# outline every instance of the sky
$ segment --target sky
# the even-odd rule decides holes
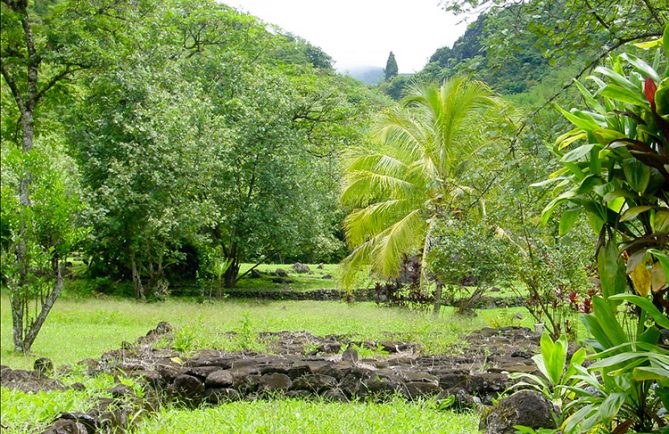
[[[418,72],[438,47],[451,46],[466,29],[466,24],[457,24],[461,19],[446,12],[439,6],[439,0],[221,0],[226,4],[261,18],[265,22],[275,24],[287,31],[303,38],[322,49],[334,59],[336,69],[343,72],[369,66],[384,67],[390,51],[394,52],[400,73]]]

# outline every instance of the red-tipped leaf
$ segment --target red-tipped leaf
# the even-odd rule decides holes
[[[647,99],[650,103],[653,114],[656,110],[655,103],[655,94],[657,90],[657,86],[654,81],[650,78],[646,78],[644,85],[644,93]]]

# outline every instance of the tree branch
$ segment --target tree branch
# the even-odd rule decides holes
[[[21,113],[22,114],[27,110],[25,102],[16,83],[13,79],[6,67],[4,62],[0,62],[0,66],[2,75],[10,88],[12,95],[14,98]],[[1,1],[5,2],[8,0],[3,0]]]
[[[591,5],[590,0],[585,0],[585,4],[590,8],[591,15],[592,14],[600,25],[606,29],[609,33],[613,35],[610,28],[609,24],[605,22],[597,12],[595,8]]]
[[[245,277],[245,276],[249,274],[256,268],[260,265],[262,264],[262,263],[266,258],[264,255],[259,261],[248,270],[236,278],[236,281],[238,281]]]
[[[656,20],[660,27],[664,27],[665,24],[664,21],[657,11],[649,1],[650,0],[642,0],[643,4],[644,3],[652,17]]]
[[[619,38],[617,42],[612,46],[608,47],[595,58],[580,70],[573,78],[570,82],[564,85],[538,108],[533,111],[521,124],[511,144],[512,150],[520,137],[520,133],[525,129],[529,120],[533,119],[538,113],[542,111],[555,100],[565,91],[573,86],[575,81],[582,77],[586,72],[594,67],[605,57],[615,50],[628,43],[648,38],[662,36],[658,33],[646,33],[648,34],[638,35],[633,37],[623,38]]]
[[[77,68],[71,68],[71,65],[67,65],[64,70],[55,76],[39,91],[35,97],[35,103],[37,103],[44,95],[47,92],[55,85],[60,81],[64,79],[69,75],[84,68],[83,67]]]

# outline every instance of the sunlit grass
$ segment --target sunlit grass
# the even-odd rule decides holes
[[[480,310],[477,317],[461,317],[454,314],[452,309],[446,307],[438,318],[433,318],[430,312],[422,311],[414,312],[396,308],[379,307],[372,303],[347,304],[342,302],[300,301],[217,300],[203,303],[181,299],[173,299],[158,303],[144,303],[126,299],[109,298],[61,299],[55,305],[32,348],[33,355],[23,356],[13,353],[10,304],[3,294],[0,315],[2,351],[0,355],[1,363],[16,367],[31,367],[35,357],[49,357],[58,365],[74,363],[85,358],[98,357],[104,352],[120,347],[123,341],[133,342],[161,321],[168,321],[180,329],[189,331],[201,345],[215,345],[225,342],[225,333],[241,330],[245,315],[249,318],[248,325],[253,332],[272,331],[308,331],[315,335],[343,334],[366,340],[384,339],[405,340],[420,343],[430,353],[449,351],[460,344],[462,335],[471,330],[487,326],[532,324],[521,308]],[[512,315],[521,311],[524,319],[518,320]]]
[[[90,407],[89,394],[72,390],[31,393],[27,393],[2,387],[0,391],[0,415],[2,423],[8,429],[3,429],[2,433],[17,433],[40,432],[56,417],[62,412],[79,411],[84,411]]]
[[[169,408],[143,420],[132,432],[136,434],[162,433],[166,434],[187,433],[316,433],[438,433],[460,434],[478,432],[478,415],[474,413],[459,414],[449,411],[441,411],[437,409],[434,401],[412,403],[399,399],[391,402],[379,404],[369,403],[353,403],[347,404],[287,399],[268,401],[238,402],[192,411]]]
[[[11,314],[7,297],[3,294],[0,314],[2,354],[0,362],[15,368],[30,368],[36,357],[50,357],[56,365],[71,364],[89,357],[97,358],[105,351],[119,347],[122,341],[133,341],[161,321],[168,321],[177,327],[177,334],[193,348],[216,346],[234,350],[227,332],[249,330],[253,333],[264,331],[308,331],[316,335],[342,334],[363,340],[394,339],[420,343],[429,352],[454,352],[461,348],[465,333],[486,326],[531,325],[526,313],[520,321],[514,315],[523,309],[480,310],[477,317],[460,317],[447,307],[437,319],[427,311],[415,311],[377,306],[372,303],[347,304],[342,302],[292,301],[263,302],[252,300],[218,300],[202,303],[186,299],[172,299],[159,303],[146,303],[110,297],[58,300],[34,345],[32,356],[21,356],[11,352]],[[168,407],[155,415],[149,415],[136,428],[136,433],[191,433],[195,432],[276,433],[340,433],[431,432],[476,433],[477,414],[459,414],[439,410],[434,401],[415,403],[398,400],[385,404],[359,403],[341,404],[318,401],[276,400],[232,403],[217,407],[188,410]],[[2,389],[2,423],[8,426],[11,433],[38,431],[62,411],[83,411],[90,406],[90,397],[101,394],[114,383],[110,376],[88,378],[76,372],[60,379],[69,384],[78,380],[86,383],[87,391],[47,392],[36,395]]]

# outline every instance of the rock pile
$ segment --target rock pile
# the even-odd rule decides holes
[[[530,356],[538,351],[539,336],[527,329],[516,327],[480,330],[468,336],[465,344],[457,353],[428,356],[421,356],[415,344],[389,341],[355,342],[343,336],[316,337],[306,332],[266,333],[260,336],[272,339],[274,354],[230,353],[213,349],[203,350],[189,357],[167,348],[153,348],[158,340],[169,341],[173,328],[165,322],[133,344],[124,343],[120,349],[106,353],[98,360],[83,360],[90,374],[105,372],[137,378],[146,385],[146,396],[139,401],[131,389],[119,384],[109,392],[113,398],[100,398],[90,412],[61,415],[50,428],[49,434],[65,432],[96,432],[102,427],[126,427],[129,415],[155,403],[173,400],[189,406],[238,400],[283,396],[301,398],[321,397],[330,400],[344,402],[361,398],[382,401],[398,394],[410,399],[432,396],[440,398],[453,397],[457,408],[469,408],[492,403],[511,383],[508,374],[512,372],[533,372],[535,368]],[[46,385],[49,379],[35,372],[19,372],[2,367],[2,386],[15,387],[21,382],[20,378],[37,379]],[[357,352],[365,347],[384,351],[387,355],[383,357],[366,358]],[[492,416],[487,419],[493,427],[497,420]],[[55,388],[63,388],[62,384],[50,380]]]
[[[336,336],[318,338],[306,333],[267,333],[263,335],[274,337],[275,349],[278,354],[232,353],[216,350],[202,350],[193,357],[183,360],[181,355],[168,349],[157,350],[143,344],[105,354],[97,365],[96,370],[122,372],[135,377],[140,377],[153,387],[184,403],[218,402],[226,400],[255,399],[280,392],[290,397],[324,397],[335,400],[346,401],[359,398],[371,398],[382,400],[399,393],[410,400],[425,396],[454,395],[463,404],[489,403],[511,384],[507,374],[514,372],[531,372],[535,369],[530,357],[538,348],[538,335],[518,326],[499,329],[483,329],[467,337],[468,345],[458,354],[427,356],[416,355],[416,345],[400,342],[358,342],[357,346],[383,349],[390,355],[382,358],[360,358],[350,340]],[[343,348],[348,348],[343,355],[338,354]]]

